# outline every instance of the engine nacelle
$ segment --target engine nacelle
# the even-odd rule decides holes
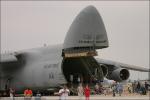
[[[108,77],[106,78],[117,81],[119,82],[124,81],[128,79],[130,75],[129,71],[126,69],[120,68],[118,68],[114,70],[108,75]]]

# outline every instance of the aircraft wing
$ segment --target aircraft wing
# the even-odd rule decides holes
[[[16,52],[12,53],[2,54],[0,56],[0,69],[6,70],[11,69],[9,68],[15,69],[19,67],[20,67],[20,65],[24,63],[23,56],[23,54],[21,53],[17,53]]]
[[[120,63],[120,67],[125,68],[131,70],[139,71],[144,72],[150,72],[150,69],[146,68],[133,65],[125,64]]]
[[[150,72],[150,69],[146,68],[133,65],[126,64],[113,61],[102,59],[97,58],[99,59],[97,59],[96,57],[96,61],[97,60],[99,64],[103,64],[109,67],[109,68],[112,67],[116,67],[125,68],[131,70],[139,71],[144,72]]]
[[[0,57],[0,63],[15,62],[18,61],[17,56],[16,58],[15,54],[11,53],[9,54],[1,54]]]

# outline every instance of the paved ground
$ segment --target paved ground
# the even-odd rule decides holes
[[[106,96],[92,95],[90,98],[90,100],[150,100],[150,98],[147,94],[147,96],[135,95],[137,96],[118,96],[114,97],[110,96]],[[41,100],[59,100],[59,97],[57,96],[49,96],[45,97],[41,97]],[[68,100],[79,100],[78,97],[79,96],[70,96],[69,95]],[[24,98],[22,97],[16,97],[14,100],[24,100]],[[12,100],[14,99],[8,98],[2,98],[1,96],[0,100]],[[32,100],[40,100],[34,97],[32,97]],[[85,100],[84,96],[82,100]]]

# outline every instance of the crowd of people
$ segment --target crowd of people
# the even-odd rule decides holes
[[[149,89],[150,85],[150,84],[147,84],[149,83],[145,81],[144,83],[141,83],[137,81],[136,81],[132,82],[132,83],[128,85],[128,89],[129,93],[137,93],[142,95],[146,95],[147,92],[150,91],[150,87]]]
[[[85,84],[85,85],[81,83],[79,83],[79,84],[75,89],[72,84],[71,88],[68,88],[67,85],[64,85],[63,88],[60,89],[58,93],[59,95],[59,99],[62,100],[68,100],[68,96],[72,93],[72,95],[76,95],[77,93],[79,100],[83,100],[83,97],[85,97],[85,100],[89,100],[89,98],[91,94],[98,95],[112,95],[114,98],[117,94],[118,96],[125,95],[126,95],[127,91],[129,96],[130,93],[131,94],[135,94],[146,95],[149,90],[150,93],[150,84],[148,84],[148,82],[144,81],[146,82],[133,81],[135,82],[130,82],[125,84],[117,82],[113,82],[112,84],[107,85],[103,83],[99,82],[95,83],[95,84],[94,88],[93,85]],[[24,90],[24,96],[25,100],[31,100],[31,99],[33,95],[33,93],[31,89],[28,88]],[[14,93],[15,91],[14,90],[10,88],[10,97],[14,100],[14,98],[13,98],[15,93]],[[36,94],[37,100],[40,100],[41,95],[39,91]]]
[[[88,84],[84,86],[83,85],[82,83],[79,83],[79,85],[76,90],[77,90],[77,93],[79,100],[83,100],[83,97],[85,97],[85,100],[89,100],[89,98],[91,94],[98,95],[112,95],[114,98],[117,94],[119,96],[126,95],[128,96],[130,94],[135,94],[146,95],[149,90],[150,84],[146,83],[148,82],[142,83],[141,83],[137,81],[136,83],[136,81],[134,82],[125,84],[117,82],[115,82],[109,85],[105,86],[105,84],[100,83],[96,83],[94,87],[91,86],[90,88]],[[74,89],[70,88],[71,91],[70,92],[68,88],[67,88],[66,92],[64,92],[64,95],[62,91],[64,91],[65,91],[66,88],[66,85],[65,88],[62,90],[62,88],[59,92],[60,98],[60,100],[67,100],[69,93]]]
[[[81,83],[80,83],[78,87],[77,88],[77,93],[79,97],[79,100],[83,100],[82,99],[85,94],[85,99],[88,100],[89,100],[90,95],[91,93],[90,94],[90,89],[88,84],[86,84],[85,88],[83,87]],[[68,95],[70,94],[70,90],[68,89],[66,85],[64,85],[63,89],[60,89],[59,92],[60,100],[68,100]]]
[[[131,94],[135,94],[146,95],[149,90],[150,92],[150,84],[147,84],[149,83],[145,81],[143,84],[143,82],[135,81],[133,82],[131,82],[123,84],[124,83],[115,82],[110,85],[104,86],[101,84],[96,83],[95,88],[94,86],[95,94],[99,94],[100,95],[102,94],[107,95],[112,94],[112,96],[116,96],[117,93],[120,97],[123,93],[124,95]]]

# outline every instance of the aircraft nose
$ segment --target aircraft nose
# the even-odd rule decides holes
[[[90,5],[88,6],[87,7],[83,9],[81,13],[83,12],[95,14],[99,12],[97,10],[94,6]]]
[[[95,49],[99,49],[108,47],[108,42],[107,35],[104,24],[100,15],[97,10],[94,6],[90,5],[82,10],[77,16],[70,27],[67,33],[67,35],[64,42],[64,49],[68,48],[81,47],[91,47],[95,46]]]

